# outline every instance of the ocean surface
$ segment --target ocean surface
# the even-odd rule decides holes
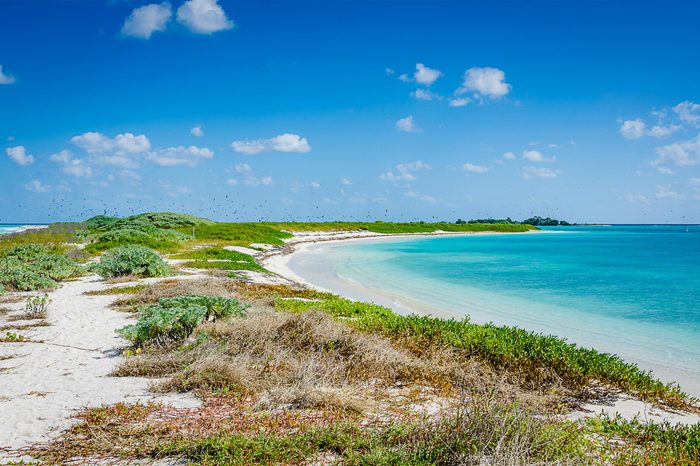
[[[0,223],[0,235],[4,234],[11,233],[18,231],[21,227],[28,226],[30,225],[26,224],[8,224]]]
[[[443,317],[469,317],[474,321],[516,326],[543,333],[556,335],[578,344],[617,354],[653,372],[665,381],[677,381],[689,393],[700,397],[700,226],[648,225],[548,228],[545,233],[404,238],[318,244],[291,258],[289,268],[302,278],[338,293],[391,306],[401,312],[429,313]]]

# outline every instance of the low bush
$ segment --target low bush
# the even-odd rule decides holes
[[[194,235],[196,240],[217,241],[225,242],[226,244],[242,246],[249,246],[254,243],[261,243],[275,245],[280,245],[284,244],[283,239],[292,237],[292,235],[270,226],[258,223],[216,223],[195,226]],[[182,228],[178,230],[185,233],[192,233],[192,228]]]
[[[267,270],[260,266],[251,255],[229,250],[214,247],[197,249],[172,256],[175,259],[193,259],[193,260],[182,264],[182,267],[188,268],[211,269],[234,270],[248,270],[262,272],[267,272]]]
[[[170,268],[160,256],[154,251],[141,245],[129,245],[119,247],[111,250],[104,254],[95,268],[96,272],[103,277],[108,278],[127,276],[149,277],[166,276],[170,274]]]
[[[149,305],[140,309],[138,323],[127,326],[117,331],[120,335],[129,340],[136,346],[140,346],[150,343],[162,345],[175,341],[179,341],[187,338],[197,326],[203,322],[207,312],[205,306],[193,305],[178,307],[167,307],[160,305]]]
[[[53,289],[57,287],[59,281],[78,275],[82,269],[76,262],[60,254],[55,253],[53,248],[46,245],[36,244],[22,244],[11,248],[0,254],[0,285],[8,289],[18,291],[27,291],[43,289]]]
[[[554,336],[538,334],[514,327],[474,324],[466,318],[460,321],[413,315],[409,316],[398,315],[389,309],[378,305],[354,301],[338,297],[334,297],[318,301],[304,301],[289,299],[277,299],[275,303],[276,308],[295,312],[317,309],[325,311],[336,317],[346,319],[351,326],[367,331],[378,332],[394,338],[407,338],[413,340],[417,346],[436,345],[455,349],[465,356],[482,360],[498,370],[505,370],[522,379],[527,385],[543,387],[560,383],[582,396],[587,395],[592,383],[599,382],[637,395],[643,398],[660,402],[676,407],[687,407],[693,400],[683,393],[676,384],[665,384],[634,364],[625,362],[618,356],[581,347]]]
[[[232,316],[243,316],[247,308],[236,299],[219,297],[190,295],[162,299],[156,304],[146,305],[139,308],[139,317],[137,323],[121,329],[117,332],[137,346],[153,343],[160,345],[185,339],[190,336],[195,327],[209,319],[217,319]]]

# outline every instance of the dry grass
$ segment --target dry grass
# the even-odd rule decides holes
[[[40,310],[42,311],[30,312],[25,312],[6,317],[6,320],[10,321],[31,320],[46,319],[47,315],[47,310]]]
[[[235,280],[229,279],[223,279],[205,278],[207,279],[187,280],[181,280],[173,279],[161,281],[142,289],[135,294],[131,296],[115,301],[113,306],[121,309],[134,311],[141,305],[157,303],[162,298],[169,298],[188,295],[232,297],[236,296],[236,289]]]
[[[0,327],[0,331],[13,330],[24,330],[33,328],[50,326],[49,322],[45,320],[40,320],[21,324],[11,324],[5,325]]]
[[[393,346],[389,340],[379,336],[361,333],[323,313],[288,314],[258,307],[249,312],[247,318],[232,318],[200,326],[196,332],[200,339],[208,339],[186,351],[164,351],[130,357],[117,370],[114,375],[135,376],[169,377],[153,386],[157,391],[196,391],[261,395],[261,403],[267,407],[282,406],[300,408],[331,406],[360,411],[371,404],[365,395],[367,384],[389,386],[399,383],[420,383],[437,382],[442,387],[450,387],[454,369],[435,359],[427,362]]]
[[[100,290],[94,290],[83,293],[88,296],[116,295],[129,294],[134,294],[139,292],[148,287],[147,285],[141,284],[135,284],[137,285],[112,287]]]

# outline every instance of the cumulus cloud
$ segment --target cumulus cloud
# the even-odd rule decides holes
[[[269,139],[241,140],[232,141],[231,148],[236,152],[248,154],[252,155],[272,151],[288,153],[306,153],[311,151],[311,147],[306,139],[296,134],[285,133]]]
[[[51,190],[53,188],[49,185],[45,185],[39,180],[35,179],[25,184],[25,189],[29,191],[40,193],[45,193]]]
[[[484,173],[489,171],[489,166],[477,165],[470,163],[464,163],[462,167],[465,170],[472,173]]]
[[[398,131],[407,132],[418,132],[419,130],[415,124],[412,116],[407,116],[396,121],[395,126]]]
[[[689,124],[695,124],[700,123],[700,105],[689,101],[684,101],[675,106],[672,110],[676,113],[683,122]]]
[[[12,160],[19,165],[24,166],[30,165],[34,163],[34,159],[33,155],[27,153],[25,146],[17,146],[13,147],[6,148],[6,155]]]
[[[2,65],[0,65],[0,85],[4,85],[16,83],[16,79],[12,76],[4,73]]]
[[[165,2],[158,4],[150,4],[134,9],[122,26],[121,33],[126,36],[138,38],[147,39],[155,32],[164,31],[172,16],[172,10],[169,3]]]
[[[421,63],[416,63],[416,70],[414,73],[414,78],[417,83],[429,86],[435,82],[442,74],[442,72],[438,70],[430,68]]]
[[[449,100],[448,105],[452,107],[462,107],[468,105],[471,101],[471,99],[461,97],[463,98],[454,98]]]
[[[522,168],[522,177],[526,179],[537,178],[541,178],[550,179],[555,178],[559,175],[559,171],[557,170],[539,167],[530,166]]]
[[[700,134],[694,138],[689,140],[677,142],[659,147],[656,150],[658,157],[650,163],[662,173],[672,173],[671,165],[682,167],[696,165],[700,164]]]
[[[657,199],[664,200],[664,199],[671,200],[678,200],[683,198],[683,195],[672,190],[670,186],[664,186],[660,185],[656,187],[656,190],[653,196]]]
[[[235,172],[241,174],[244,178],[244,184],[251,186],[269,186],[273,185],[273,178],[270,176],[266,176],[260,177],[256,176],[250,165],[245,163],[241,163],[234,166]],[[238,184],[238,180],[234,178],[227,180],[227,182],[230,186],[234,186]]]
[[[189,0],[177,9],[177,20],[195,33],[202,34],[208,34],[233,28],[234,24],[226,15],[222,7],[218,4],[218,0]]]
[[[556,156],[547,157],[539,151],[535,150],[527,150],[523,152],[522,157],[527,160],[538,163],[545,162],[556,162]]]
[[[191,146],[187,147],[183,146],[176,146],[162,149],[148,153],[146,158],[153,163],[159,166],[166,167],[185,165],[190,167],[194,167],[203,159],[210,159],[214,157],[214,152],[207,148],[203,147]]]
[[[632,120],[627,120],[623,122],[619,130],[620,134],[627,139],[637,139],[642,137],[645,133],[646,129],[646,124],[640,119],[639,118]]]
[[[502,158],[506,160],[512,160],[516,159],[516,157],[515,153],[514,153],[510,151],[503,153]]]
[[[389,171],[379,175],[381,180],[394,182],[399,181],[412,181],[416,179],[416,176],[412,172],[431,169],[429,165],[419,160],[412,162],[399,164],[395,166],[395,171]]]
[[[76,159],[71,151],[67,150],[63,150],[50,156],[51,161],[63,164],[63,172],[74,177],[83,177],[87,178],[93,176],[93,172],[91,167],[87,165],[83,159]]]
[[[625,200],[632,203],[643,203],[641,204],[647,203],[648,200],[647,197],[642,194],[634,193],[626,193],[624,197]]]
[[[190,131],[191,134],[196,137],[202,137],[204,136],[204,132],[203,129],[201,125],[195,125]]]
[[[149,139],[144,135],[135,135],[131,133],[119,134],[112,139],[99,132],[87,132],[71,138],[71,142],[76,146],[84,150],[97,161],[104,164],[133,169],[139,166],[139,161],[135,156],[142,154],[150,150],[151,146]]]
[[[672,124],[667,126],[661,125],[656,125],[650,128],[647,133],[650,136],[657,138],[662,138],[667,137],[678,131],[683,128],[679,125]]]
[[[464,77],[464,81],[461,87],[457,92],[459,94],[470,92],[493,99],[498,99],[508,94],[513,87],[505,81],[505,73],[500,69],[489,67],[473,67],[466,71]]]
[[[411,96],[419,100],[431,101],[432,100],[440,100],[441,96],[429,90],[423,89],[418,89],[412,92],[411,91]]]

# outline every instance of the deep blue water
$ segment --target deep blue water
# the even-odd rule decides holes
[[[558,335],[580,344],[616,353],[658,373],[666,379],[679,380],[691,393],[700,394],[700,226],[649,225],[639,226],[611,226],[549,228],[546,233],[526,234],[406,238],[382,241],[364,241],[323,247],[323,253],[307,259],[327,263],[336,274],[364,288],[383,293],[419,312],[446,311],[455,316],[469,315],[475,321],[519,326],[540,332]]]

